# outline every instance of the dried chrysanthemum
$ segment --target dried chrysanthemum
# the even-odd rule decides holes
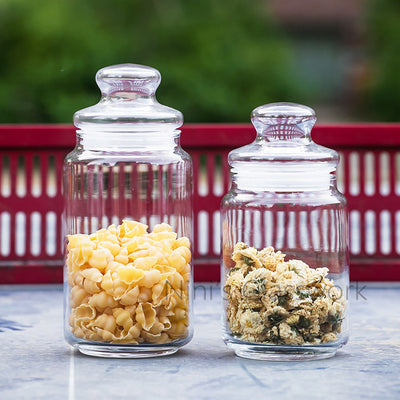
[[[290,344],[312,344],[325,343],[337,339],[336,333],[340,333],[345,309],[345,301],[340,290],[334,286],[333,282],[326,277],[329,272],[328,268],[321,268],[313,269],[301,260],[284,260],[285,255],[279,251],[275,252],[273,248],[269,247],[259,251],[241,242],[234,247],[232,259],[235,264],[228,274],[224,289],[227,295],[228,304],[227,309],[227,317],[232,333],[245,341],[261,343]]]

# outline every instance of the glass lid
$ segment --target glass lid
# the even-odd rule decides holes
[[[173,131],[182,126],[183,120],[182,113],[172,108],[163,105],[158,102],[155,95],[156,90],[160,84],[161,78],[159,71],[151,67],[134,64],[121,64],[103,68],[96,73],[96,82],[100,89],[102,95],[101,99],[96,105],[77,111],[74,115],[74,125],[79,129],[86,131],[146,132]]]
[[[291,103],[271,103],[259,107],[254,110],[251,115],[251,120],[257,132],[257,136],[254,142],[248,145],[241,147],[230,152],[229,159],[230,165],[236,162],[246,161],[251,162],[261,162],[290,164],[319,163],[330,166],[333,171],[336,167],[339,160],[337,152],[331,149],[318,145],[312,141],[311,134],[311,130],[316,121],[315,111],[307,106]]]
[[[327,189],[334,174],[339,161],[338,153],[331,149],[318,145],[312,141],[311,130],[316,120],[315,112],[310,108],[302,105],[291,103],[273,103],[258,107],[251,113],[251,120],[257,132],[255,141],[247,145],[234,150],[229,153],[228,162],[231,167],[232,177],[241,189],[278,191],[282,192],[295,191]]]

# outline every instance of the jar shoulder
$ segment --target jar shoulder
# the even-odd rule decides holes
[[[64,160],[65,165],[77,163],[82,164],[100,165],[104,164],[106,165],[122,163],[139,163],[162,164],[168,164],[183,163],[191,165],[192,161],[190,155],[180,147],[178,147],[169,151],[150,151],[146,152],[140,151],[121,152],[91,151],[77,147],[67,155]]]
[[[221,207],[223,208],[247,206],[254,207],[268,207],[280,204],[292,206],[303,205],[311,206],[328,205],[335,205],[341,207],[347,207],[347,202],[345,196],[336,189],[338,188],[333,188],[330,190],[314,192],[294,192],[288,193],[266,192],[256,192],[244,191],[233,188],[222,198]]]

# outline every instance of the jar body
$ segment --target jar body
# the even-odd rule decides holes
[[[337,191],[334,181],[330,188],[324,190],[284,192],[239,190],[235,184],[222,201],[222,253],[221,282],[224,313],[223,320],[224,330],[223,339],[238,355],[249,358],[279,360],[292,360],[331,357],[348,339],[348,307],[347,303],[348,285],[348,220],[345,198]]]
[[[149,357],[174,353],[180,347],[189,342],[192,336],[190,321],[192,290],[191,257],[190,245],[192,234],[192,163],[189,155],[182,150],[176,140],[164,147],[158,149],[156,137],[153,148],[142,148],[134,143],[131,150],[117,151],[113,145],[111,151],[105,147],[89,150],[81,143],[65,158],[64,175],[66,254],[64,266],[65,316],[65,337],[68,342],[85,354],[112,357]]]

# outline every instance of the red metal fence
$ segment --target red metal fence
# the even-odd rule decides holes
[[[75,141],[75,129],[69,125],[0,125],[0,283],[40,283],[61,282],[63,241],[61,237],[61,225],[62,203],[61,182],[63,158],[73,148]],[[350,214],[350,274],[352,280],[400,280],[400,124],[360,124],[356,125],[318,125],[313,130],[313,139],[318,143],[335,149],[341,153],[341,162],[338,171],[338,186],[348,199]],[[195,280],[200,281],[215,281],[219,279],[219,251],[220,243],[219,220],[219,206],[222,195],[229,189],[229,172],[226,155],[234,148],[248,143],[254,139],[255,131],[250,124],[197,125],[185,125],[182,131],[182,146],[191,154],[194,164],[194,178]]]

